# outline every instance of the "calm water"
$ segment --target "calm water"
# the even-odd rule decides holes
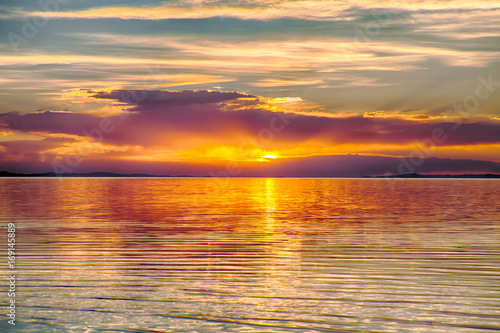
[[[0,331],[27,332],[487,332],[500,330],[500,180],[474,180],[298,179],[0,179],[0,209],[2,253],[2,270]],[[6,323],[6,224],[15,221],[17,229],[18,292],[16,296],[18,321],[14,330]]]

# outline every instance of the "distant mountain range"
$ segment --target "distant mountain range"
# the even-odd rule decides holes
[[[150,162],[124,161],[118,168],[115,164],[104,161],[85,160],[84,168],[75,168],[65,167],[60,171],[50,164],[31,169],[19,164],[0,164],[0,170],[6,170],[0,173],[0,177],[191,177],[243,177],[276,178],[284,177],[297,178],[356,178],[375,177],[383,175],[397,175],[389,177],[408,178],[435,178],[439,177],[452,178],[496,178],[500,173],[500,162],[479,160],[438,158],[433,157],[423,158],[413,157],[407,158],[367,155],[330,155],[283,157],[261,161],[202,161]],[[106,170],[106,172],[90,172],[95,170]]]
[[[439,175],[422,175],[417,173],[414,173],[410,174],[392,175],[384,176],[380,176],[366,177],[369,178],[500,178],[500,174],[471,174],[451,175],[447,174]]]
[[[0,171],[0,177],[58,177],[70,178],[71,177],[93,177],[114,178],[112,177],[127,178],[133,177],[140,178],[153,178],[160,177],[158,178],[171,177],[193,177],[188,175],[180,175],[176,176],[166,175],[154,175],[138,173],[134,174],[126,174],[106,172],[78,173],[66,173],[59,175],[53,172],[27,174],[17,173],[13,173],[5,171]],[[469,174],[451,175],[447,174],[439,175],[423,175],[416,173],[410,174],[393,175],[381,176],[367,176],[362,178],[496,178],[500,179],[500,174]],[[302,177],[306,179],[311,177]],[[321,177],[324,178],[330,178],[328,177]],[[337,177],[330,177],[333,178],[339,178]]]
[[[13,173],[5,171],[0,171],[0,177],[66,177],[111,177],[168,177],[172,177],[168,175],[163,175],[159,176],[146,174],[123,174],[107,172],[78,173],[66,173],[59,175],[53,172],[39,173],[25,174],[17,173]],[[189,176],[176,176],[179,177],[191,177]]]

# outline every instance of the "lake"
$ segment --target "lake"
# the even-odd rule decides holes
[[[500,180],[462,179],[309,179],[97,178],[1,178],[0,183],[0,210],[3,262],[0,332],[363,332],[488,332],[500,330]],[[16,327],[7,323],[8,277],[6,248],[8,223],[16,224]]]

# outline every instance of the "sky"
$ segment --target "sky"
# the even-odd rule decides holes
[[[0,171],[69,173],[102,171],[126,173],[148,173],[157,175],[228,176],[351,177],[406,173],[500,173],[500,2],[480,0],[388,1],[287,0],[91,1],[73,0],[3,0],[0,5]]]

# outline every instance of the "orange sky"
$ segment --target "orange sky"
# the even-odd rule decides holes
[[[430,172],[497,172],[500,161],[500,82],[498,4],[490,1],[388,1],[300,1],[217,2],[200,0],[189,2],[125,2],[120,5],[58,3],[57,8],[47,8],[25,1],[2,7],[0,18],[7,30],[0,42],[0,169],[13,172],[84,171],[129,171],[184,174],[187,169],[198,175],[224,169],[227,163],[261,169],[263,176],[282,160],[298,166],[311,158],[344,155],[389,158],[393,163],[386,172],[397,170],[402,158],[409,158],[416,172],[427,163]],[[451,170],[431,159],[455,159],[458,170]],[[317,174],[324,166],[310,165],[311,176]],[[369,164],[358,175],[372,175]],[[424,163],[417,162],[416,157],[430,159]]]

